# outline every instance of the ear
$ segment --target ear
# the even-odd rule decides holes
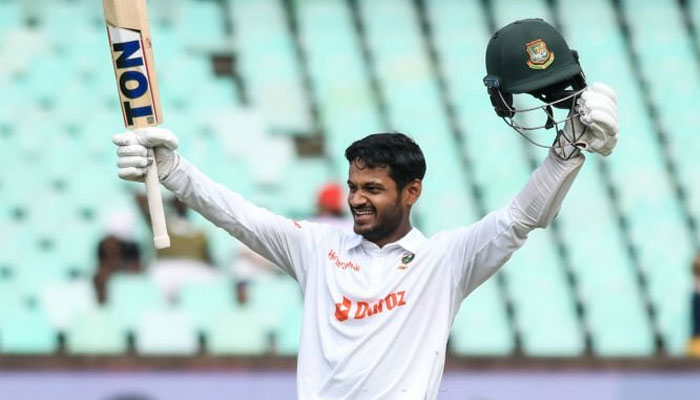
[[[403,191],[403,195],[405,203],[409,206],[411,206],[416,203],[421,194],[422,190],[422,180],[416,179],[407,184]]]

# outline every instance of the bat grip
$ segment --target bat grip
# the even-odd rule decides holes
[[[157,165],[155,158],[153,149],[149,147],[148,152],[149,158],[153,159],[153,163],[148,168],[145,179],[147,199],[153,234],[154,245],[156,249],[162,249],[170,247],[170,240],[167,231],[163,203],[158,175]]]

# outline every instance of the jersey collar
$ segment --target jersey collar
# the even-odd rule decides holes
[[[395,242],[390,243],[384,246],[384,249],[396,247],[400,247],[412,253],[415,253],[419,247],[426,239],[424,235],[418,229],[414,227],[405,235],[402,238]],[[349,250],[359,246],[361,246],[366,250],[379,250],[379,247],[375,244],[365,239],[360,235],[355,235],[354,240],[349,241],[347,248]]]

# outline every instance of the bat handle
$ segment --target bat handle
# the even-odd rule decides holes
[[[167,232],[163,203],[158,175],[157,164],[155,160],[153,148],[148,148],[148,157],[154,160],[152,164],[148,167],[145,180],[148,205],[153,234],[154,245],[156,249],[162,249],[170,247],[170,239]]]

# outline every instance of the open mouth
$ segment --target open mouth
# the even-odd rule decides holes
[[[354,219],[356,223],[361,224],[367,222],[371,219],[376,215],[376,210],[372,207],[364,207],[362,208],[353,208],[351,209]]]

